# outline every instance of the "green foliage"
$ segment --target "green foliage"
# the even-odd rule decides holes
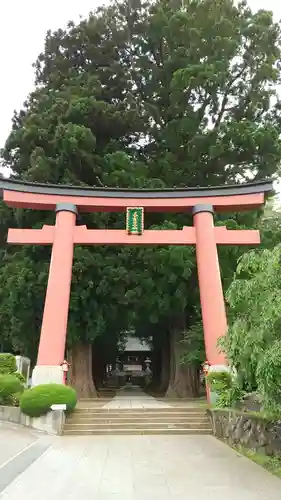
[[[281,345],[280,341],[281,293],[280,271],[281,253],[281,244],[279,243],[271,249],[263,249],[249,252],[240,259],[233,281],[228,291],[227,296],[229,307],[230,325],[227,337],[223,343],[228,357],[236,368],[239,374],[240,387],[245,387],[248,391],[256,390],[261,394],[263,407],[267,411],[272,413],[281,412],[281,384],[280,373]],[[273,243],[280,240],[280,214],[270,205],[261,221],[261,231],[265,231],[267,244],[271,233]]]
[[[238,380],[233,380],[231,386],[227,389],[222,390],[219,392],[219,396],[216,402],[216,406],[219,408],[233,408],[239,402],[240,402],[243,397],[244,393],[237,381]]]
[[[17,367],[16,364],[16,360],[14,355],[9,353],[0,353],[0,374],[10,374],[16,372]]]
[[[272,251],[268,250],[250,251],[240,259],[234,279],[227,293],[229,308],[230,325],[225,343],[225,347],[228,357],[237,370],[243,386],[249,391],[256,390],[258,386],[256,375],[258,364],[263,361],[267,349],[271,347],[280,334],[281,302],[279,271],[280,267],[281,245],[277,245]]]
[[[281,213],[280,198],[279,194],[274,194],[266,200],[266,203],[261,216],[259,220],[257,225],[261,235],[261,242],[258,249],[273,249],[277,244],[281,243],[281,234],[280,230],[281,218]]]
[[[191,326],[184,334],[182,342],[183,350],[181,358],[181,362],[184,366],[186,364],[199,365],[201,366],[205,359],[205,353],[204,340],[203,327],[202,322],[198,322]]]
[[[21,394],[24,389],[25,377],[21,373],[17,372],[16,360],[14,355],[7,353],[0,353],[0,403],[7,405],[18,406],[19,400]]]
[[[15,372],[14,374],[17,379],[22,383],[25,384],[26,382],[26,378],[23,374],[19,372]]]
[[[225,390],[218,393],[218,397],[216,400],[216,407],[219,408],[231,408],[233,404],[232,398],[231,397],[230,390],[226,390],[228,389]]]
[[[281,412],[281,375],[280,377],[281,369],[281,341],[278,339],[273,342],[271,346],[266,349],[258,362],[256,375],[258,387],[263,397],[263,405],[265,410],[273,412],[277,411]]]
[[[216,371],[210,371],[206,377],[208,383],[213,391],[218,392],[228,389],[232,386],[232,376],[230,372],[228,371],[220,371],[214,372]]]
[[[13,395],[17,393],[21,393],[23,390],[23,386],[21,382],[15,375],[5,374],[1,374],[0,377],[0,400],[1,404],[5,403],[7,399],[10,399]]]
[[[9,396],[5,402],[5,404],[8,404],[10,406],[19,407],[20,397],[21,399],[22,393],[23,392],[15,392],[10,398]]]
[[[67,411],[71,411],[75,408],[77,401],[77,396],[75,391],[73,388],[59,384],[42,384],[29,389],[24,392],[20,399],[20,407],[22,412],[31,417],[39,417],[49,412],[52,405],[55,404],[67,404]]]
[[[241,400],[243,393],[236,377],[235,377],[228,371],[223,371],[219,372],[209,372],[207,376],[206,375],[207,382],[210,386],[211,390],[217,394],[216,405],[219,408],[230,408],[234,406],[237,402]]]

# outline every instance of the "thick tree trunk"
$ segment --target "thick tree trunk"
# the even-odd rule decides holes
[[[68,358],[70,365],[69,377],[70,383],[74,388],[77,392],[78,398],[84,398],[97,397],[97,394],[93,380],[92,373],[92,346],[89,344],[86,345],[82,344],[78,344],[69,351]]]
[[[171,331],[170,340],[170,381],[166,396],[169,397],[190,398],[199,396],[199,373],[197,369],[191,365],[181,364],[182,347],[183,348],[181,341],[182,339],[182,334],[180,330],[175,329]]]
[[[160,383],[160,379],[161,359],[161,349],[159,345],[157,343],[157,336],[156,338],[154,334],[153,339],[153,352],[152,357],[153,361],[152,366],[152,379],[150,384],[149,385],[148,390],[152,393],[158,394],[158,391]]]
[[[104,363],[103,354],[101,351],[100,347],[97,345],[93,344],[92,347],[92,351],[94,348],[94,352],[92,354],[92,373],[93,379],[96,389],[97,390],[98,390],[102,387],[104,376]]]
[[[161,352],[160,378],[159,391],[160,394],[165,394],[168,389],[169,385],[170,375],[170,355],[169,340],[168,335],[165,334],[165,338],[164,336],[163,341]]]

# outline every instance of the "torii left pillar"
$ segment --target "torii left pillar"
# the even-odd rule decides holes
[[[227,331],[227,323],[224,299],[219,264],[217,249],[216,234],[213,221],[213,207],[210,205],[196,205],[193,209],[194,223],[196,238],[196,253],[201,306],[206,356],[209,367],[207,373],[210,371],[228,371],[229,369],[225,355],[220,350],[217,344],[219,339],[225,336]],[[206,385],[208,403],[214,402],[210,387]]]
[[[206,357],[210,366],[220,370],[224,368],[227,364],[225,356],[220,350],[217,344],[219,339],[225,336],[227,331],[227,321],[226,314],[217,248],[216,238],[216,234],[213,221],[213,215],[214,211],[212,205],[196,205],[193,209],[194,224],[196,236],[196,250],[198,277],[204,336]]]
[[[56,206],[56,218],[55,231],[49,273],[41,331],[38,354],[37,364],[33,371],[32,378],[32,384],[37,385],[43,383],[63,383],[63,370],[61,365],[65,357],[65,351],[71,283],[74,245],[74,233],[76,224],[76,220],[78,211],[76,206],[70,203],[61,203]]]

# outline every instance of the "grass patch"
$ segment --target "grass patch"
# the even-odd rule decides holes
[[[254,450],[248,449],[240,445],[241,446],[233,446],[234,450],[245,456],[257,464],[261,466],[273,474],[280,478],[281,478],[281,458],[268,456],[257,452]]]

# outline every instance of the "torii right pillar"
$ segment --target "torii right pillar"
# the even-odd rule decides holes
[[[222,369],[226,369],[227,363],[226,356],[219,350],[217,343],[219,338],[225,336],[227,331],[227,322],[224,298],[221,279],[214,225],[213,216],[214,211],[212,205],[196,205],[193,209],[194,224],[196,237],[196,253],[201,306],[206,356],[207,361],[214,371]]]

